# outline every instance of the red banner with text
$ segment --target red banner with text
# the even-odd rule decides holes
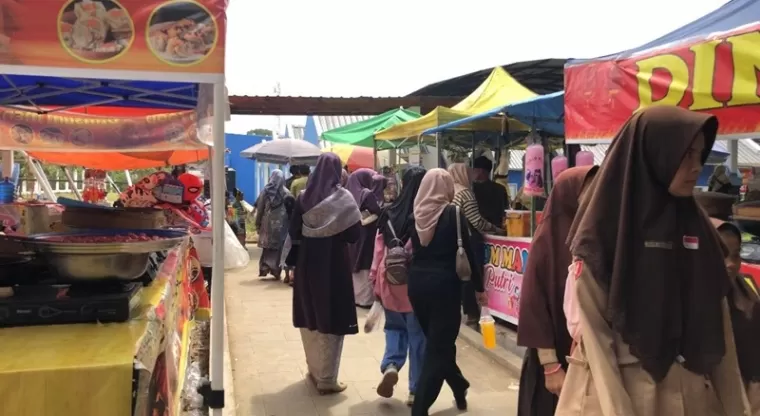
[[[565,70],[565,117],[566,139],[568,143],[594,143],[612,139],[618,130],[635,111],[653,105],[675,105],[697,111],[704,111],[716,115],[720,122],[719,135],[724,138],[747,138],[760,134],[760,25],[755,25],[697,40],[634,55],[630,57],[581,63],[567,66]]]

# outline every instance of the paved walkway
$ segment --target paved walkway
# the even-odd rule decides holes
[[[379,365],[383,353],[384,339],[382,331],[346,337],[340,371],[340,380],[349,386],[343,394],[321,397],[304,378],[306,366],[299,333],[292,325],[291,314],[292,293],[290,287],[274,280],[263,280],[257,277],[258,250],[252,250],[252,264],[245,270],[227,274],[225,284],[229,338],[237,413],[241,416],[375,416],[410,415],[410,410],[402,403],[406,399],[408,374],[404,368],[394,399],[383,399],[376,394],[375,389],[380,378]],[[461,342],[458,346],[458,360],[463,372],[472,384],[468,397],[470,408],[467,415],[500,416],[511,416],[516,414],[517,387],[514,379],[504,370],[475,349]],[[460,414],[454,407],[451,392],[445,385],[430,415],[444,416]],[[359,311],[360,327],[366,312]]]

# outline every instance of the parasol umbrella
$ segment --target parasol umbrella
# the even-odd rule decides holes
[[[244,150],[239,154],[243,157],[266,163],[281,164],[281,165],[288,164],[292,165],[301,164],[313,165],[321,153],[320,148],[313,144],[303,140],[293,139],[285,138],[287,139],[277,139],[270,141],[260,143]]]
[[[323,150],[327,152],[333,152],[339,156],[344,166],[348,166],[349,171],[354,171],[360,168],[367,168],[374,169],[374,153],[372,148],[338,144],[334,144],[329,148]]]

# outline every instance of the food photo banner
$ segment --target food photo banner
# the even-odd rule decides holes
[[[17,65],[64,68],[217,74],[224,74],[224,50],[226,27],[226,0],[9,0],[0,2],[0,65]]]
[[[515,325],[518,324],[520,298],[524,269],[527,263],[531,240],[527,238],[514,238],[485,235],[485,252],[484,279],[485,289],[488,296],[488,306],[492,315]]]
[[[758,69],[760,65],[760,24],[731,31],[715,34],[708,37],[644,52],[633,56],[598,60],[567,65],[565,69],[565,115],[566,139],[568,143],[597,143],[612,139],[617,131],[636,110],[653,105],[677,105],[691,110],[708,112],[717,116],[720,122],[719,136],[726,139],[756,137],[760,132],[760,98]]]
[[[75,113],[58,112],[47,114],[40,114],[18,110],[0,109],[0,148],[8,150],[96,152],[101,151],[156,151],[193,150],[208,149],[198,140],[195,111],[184,111],[138,117],[115,117],[97,116]]]

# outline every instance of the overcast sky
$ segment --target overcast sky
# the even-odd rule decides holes
[[[227,84],[230,95],[272,95],[275,84],[280,82],[282,95],[307,96],[398,96],[407,94],[428,84],[482,69],[514,62],[545,58],[589,58],[613,53],[643,44],[699,18],[724,4],[726,0],[533,0],[529,1],[485,0],[452,1],[430,0],[387,0],[380,2],[362,2],[343,0],[279,0],[273,1],[231,0],[228,12],[226,63]],[[234,116],[226,126],[227,133],[243,133],[254,128],[275,128],[275,117],[249,116]],[[282,124],[303,122],[304,117],[282,117]]]

